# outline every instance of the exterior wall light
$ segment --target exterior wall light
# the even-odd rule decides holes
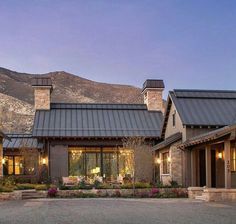
[[[222,152],[219,152],[218,155],[218,159],[222,159],[223,157],[223,156]]]
[[[160,158],[156,158],[156,162],[157,164],[161,164],[161,159]]]
[[[167,161],[170,163],[171,161],[171,159],[168,155]]]
[[[5,158],[2,159],[2,164],[4,165],[6,161],[5,162]]]
[[[45,165],[46,165],[46,159],[44,157],[42,160],[42,164]]]

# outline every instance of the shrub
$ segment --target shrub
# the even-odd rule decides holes
[[[150,197],[148,192],[144,191],[142,191],[138,193],[134,196],[142,198],[146,198]]]
[[[0,186],[0,192],[13,192],[14,189],[10,187]]]
[[[173,181],[173,179],[170,183],[171,187],[174,188],[178,188],[179,186],[178,182],[177,181]]]
[[[56,197],[57,193],[57,189],[55,188],[49,188],[48,192],[48,196],[52,198],[52,197]]]
[[[157,188],[152,188],[149,194],[150,197],[158,197],[160,193],[159,189]]]
[[[35,189],[35,185],[31,184],[17,184],[15,188],[17,190],[24,190]]]
[[[35,190],[40,191],[47,190],[48,188],[48,186],[44,184],[39,184],[35,185]],[[55,188],[54,186],[53,188]]]
[[[15,178],[13,176],[10,176],[6,177],[0,178],[0,185],[3,186],[10,187],[14,186],[16,182],[15,183]]]

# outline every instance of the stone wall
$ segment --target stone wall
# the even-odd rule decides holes
[[[50,109],[51,87],[36,87],[34,88],[35,102],[35,109],[50,110]]]
[[[163,94],[163,90],[161,89],[147,89],[144,94],[144,102],[147,106],[148,110],[151,110],[160,111],[164,112],[164,108],[162,96]]]
[[[22,192],[20,191],[13,191],[15,192],[11,192],[7,193],[9,192],[4,193],[0,193],[0,201],[9,200],[21,200],[22,198]]]
[[[183,151],[177,148],[178,143],[174,143],[170,148],[171,164],[171,172],[172,180],[177,182],[178,184],[183,185],[184,185],[183,180],[183,163],[182,159],[183,155]]]

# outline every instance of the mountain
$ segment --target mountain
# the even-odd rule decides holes
[[[96,103],[142,103],[143,101],[141,94],[141,89],[131,86],[125,85],[109,84],[92,81],[69,73],[63,71],[59,71],[42,74],[34,74],[20,73],[3,68],[0,67],[0,114],[3,132],[30,132],[32,125],[34,112],[33,105],[34,100],[33,89],[31,86],[31,79],[36,76],[50,77],[53,83],[52,102]]]

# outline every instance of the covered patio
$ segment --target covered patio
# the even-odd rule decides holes
[[[190,189],[194,191],[198,196],[202,193],[207,194],[208,196],[212,193],[219,195],[223,192],[230,192],[230,198],[236,198],[236,125],[232,125],[198,136],[188,140],[179,147],[184,150],[187,158],[186,161],[187,165],[185,166],[190,168],[186,176],[190,184]]]

